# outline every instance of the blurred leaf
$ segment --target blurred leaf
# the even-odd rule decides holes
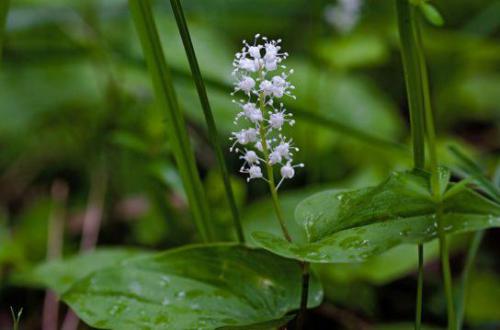
[[[257,232],[252,235],[259,245],[282,256],[306,261],[324,263],[332,262],[337,263],[362,261],[370,256],[379,254],[395,246],[405,243],[422,243],[436,238],[438,227],[436,212],[437,204],[432,199],[429,189],[429,175],[415,171],[413,172],[395,172],[386,181],[375,187],[349,191],[332,190],[316,194],[301,202],[296,210],[296,220],[305,230],[310,244],[290,243],[278,236],[264,232]],[[471,190],[464,190],[441,202],[443,214],[439,220],[445,233],[452,234],[500,226],[500,205],[490,201]]]
[[[267,324],[262,328],[267,328],[271,321],[283,318],[286,313],[298,308],[300,299],[300,284],[301,273],[300,266],[295,262],[280,258],[265,251],[232,244],[203,245],[190,246],[157,254],[153,256],[135,259],[95,272],[83,280],[75,284],[62,297],[80,317],[91,326],[99,328],[126,329],[148,328],[161,329],[188,329],[195,328],[212,329],[225,326],[230,328],[253,329],[258,324]],[[322,292],[318,282],[313,279],[309,303],[311,307],[316,306],[321,302]]]
[[[47,262],[39,265],[29,272],[22,273],[13,277],[12,281],[17,285],[41,287],[48,287],[60,295],[67,291],[73,284],[82,279],[93,272],[110,266],[117,265],[130,258],[147,256],[152,253],[128,248],[100,248],[97,250],[88,252],[81,254],[62,260],[56,260]]]
[[[472,274],[468,290],[466,307],[465,312],[466,321],[473,325],[477,325],[483,323],[500,322],[500,285],[497,274],[490,272],[478,272]]]
[[[374,34],[360,33],[357,34],[350,34],[339,39],[330,39],[320,42],[316,48],[320,57],[335,68],[355,68],[365,66],[378,65],[389,59],[389,50],[383,39]]]
[[[419,6],[425,18],[432,24],[436,26],[441,26],[444,24],[444,20],[439,11],[432,5],[424,1],[421,1]]]
[[[323,116],[328,120],[333,120],[344,125],[381,138],[392,139],[398,136],[401,129],[400,120],[397,116],[395,106],[380,90],[365,79],[346,75],[341,75],[315,68],[307,62],[291,62],[287,65],[294,69],[294,74],[290,76],[290,80],[297,87],[294,93],[297,97],[293,102],[289,102],[291,107]]]

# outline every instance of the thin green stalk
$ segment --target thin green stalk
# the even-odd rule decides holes
[[[0,63],[1,63],[4,45],[5,36],[7,20],[8,13],[10,5],[10,0],[4,0],[0,1]]]
[[[308,299],[309,283],[309,279],[310,275],[309,270],[309,263],[305,262],[301,262],[302,270],[302,281],[301,300],[299,313],[297,319],[297,329],[303,329],[304,327]]]
[[[281,207],[279,203],[278,195],[274,178],[274,174],[272,166],[266,160],[265,162],[267,175],[267,180],[272,199],[274,209],[281,229],[285,238],[290,242],[292,242],[292,239],[286,227],[284,216]],[[262,124],[260,127],[260,133],[262,149],[263,155],[265,160],[269,159],[269,152],[267,144],[265,128]],[[260,110],[265,114],[265,98],[262,93],[259,97],[259,102]]]
[[[415,21],[415,34],[417,46],[416,48],[421,70],[422,89],[423,95],[425,114],[425,120],[431,172],[431,190],[434,198],[438,206],[437,215],[440,249],[440,254],[445,291],[447,302],[448,330],[456,330],[456,320],[453,295],[452,277],[449,260],[449,253],[447,239],[441,222],[442,214],[441,203],[442,199],[441,192],[439,188],[438,163],[434,117],[431,104],[429,82],[426,63],[423,48],[422,38],[419,18],[421,17],[416,14]]]
[[[241,222],[232,187],[230,183],[230,177],[225,162],[222,150],[219,141],[218,133],[207,94],[206,89],[193,46],[182,6],[179,0],[172,0],[170,1],[177,24],[187,56],[192,74],[203,111],[208,129],[208,134],[213,148],[214,148],[226,193],[226,196],[230,206],[237,236],[240,243],[244,243],[244,236]]]
[[[401,43],[401,50],[409,109],[413,152],[414,167],[418,169],[424,169],[425,165],[425,127],[423,103],[422,81],[420,78],[420,63],[415,49],[418,45],[415,39],[415,8],[406,0],[397,0],[396,4],[398,23],[398,27]],[[423,265],[424,257],[424,249],[423,244],[418,244],[418,274],[416,300],[415,315],[415,329],[420,330],[422,322],[422,303],[423,291],[424,269]]]
[[[286,226],[285,219],[279,202],[278,195],[275,183],[273,169],[269,162],[265,161],[266,165],[267,179],[272,198],[273,206],[279,223],[284,236],[288,242],[292,242],[292,238]],[[301,262],[302,272],[301,298],[300,303],[300,307],[296,322],[296,329],[303,329],[307,306],[309,286],[309,263],[305,262]],[[265,128],[262,124],[259,129],[260,131],[262,150],[265,160],[269,159],[269,150],[267,145]],[[259,96],[259,106],[262,113],[265,113],[265,96],[261,93]]]
[[[457,329],[462,329],[463,325],[465,305],[466,301],[466,297],[468,289],[469,278],[472,271],[479,248],[484,235],[484,231],[476,231],[474,235],[469,247],[467,254],[463,272],[460,280],[460,284],[458,289],[456,309],[457,309]]]
[[[202,240],[206,242],[213,241],[214,237],[209,221],[209,210],[208,205],[197,169],[193,152],[187,131],[183,115],[179,107],[172,80],[162,49],[149,0],[129,0],[129,6],[141,43],[146,62],[149,69],[157,101],[161,109],[165,110],[166,117],[167,133],[170,145],[180,173],[194,220]]]
[[[418,270],[417,289],[417,293],[415,313],[415,329],[421,329],[422,321],[422,303],[423,293],[424,271],[423,267],[424,265],[424,249],[423,244],[418,244]]]
[[[452,280],[449,259],[449,254],[447,240],[446,235],[443,230],[441,225],[438,226],[439,233],[440,255],[443,278],[445,288],[445,292],[447,303],[448,327],[449,330],[456,330],[456,320],[454,306],[453,295]],[[438,218],[439,221],[439,215]]]
[[[408,0],[396,0],[396,5],[399,31],[401,46],[401,52],[404,70],[409,109],[413,151],[414,167],[420,169],[424,169],[425,165],[425,130],[423,98],[422,97],[422,82],[420,78],[420,66],[418,56],[417,46],[415,38],[415,10]]]

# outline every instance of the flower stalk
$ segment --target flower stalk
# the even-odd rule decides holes
[[[248,175],[247,180],[262,179],[268,183],[274,210],[284,237],[287,241],[292,242],[278,198],[278,190],[286,179],[292,179],[295,175],[295,168],[302,168],[304,164],[293,164],[293,157],[298,148],[293,145],[293,141],[282,134],[282,130],[285,125],[293,126],[295,122],[280,100],[284,97],[296,98],[291,93],[295,87],[287,80],[288,76],[293,73],[293,69],[286,71],[286,66],[281,63],[289,56],[286,52],[281,52],[281,40],[271,40],[256,34],[252,45],[243,40],[243,48],[237,53],[233,62],[233,75],[236,79],[233,95],[242,94],[242,98],[232,101],[242,109],[236,116],[234,123],[240,128],[231,134],[233,143],[229,151],[237,153],[243,161],[240,172]],[[302,273],[302,288],[300,310],[297,319],[297,328],[302,329],[307,306],[307,300],[309,284],[309,264],[301,261]],[[274,174],[274,166],[280,167],[281,178],[277,184]]]

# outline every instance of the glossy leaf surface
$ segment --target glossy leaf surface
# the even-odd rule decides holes
[[[133,259],[120,265],[97,271],[75,285],[63,295],[63,300],[69,304],[85,322],[96,328],[115,329],[215,329],[219,328],[264,329],[285,323],[288,319],[286,314],[298,308],[300,299],[300,290],[301,270],[298,263],[281,258],[266,251],[232,244],[219,244],[206,246],[191,246],[162,253],[149,257]],[[311,307],[320,304],[322,297],[322,291],[317,281],[312,279],[309,303]]]
[[[310,243],[304,244],[289,243],[279,237],[268,233],[258,232],[253,234],[254,239],[263,247],[285,257],[322,263],[362,261],[371,256],[379,254],[397,245],[407,243],[422,243],[436,238],[438,231],[438,219],[436,213],[437,204],[432,198],[429,191],[429,179],[427,174],[418,172],[395,172],[386,181],[375,187],[348,191],[331,190],[313,195],[299,204],[296,210],[296,220],[305,230]],[[453,234],[500,226],[500,206],[469,189],[463,189],[447,198],[440,205],[443,213],[439,220],[444,231],[449,234]]]

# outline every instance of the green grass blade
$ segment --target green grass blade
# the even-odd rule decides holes
[[[479,250],[484,235],[484,231],[477,231],[474,235],[467,251],[464,268],[460,279],[456,297],[457,315],[457,325],[458,329],[462,329],[463,325],[466,300],[469,278],[474,266],[475,260]],[[485,176],[480,165],[470,158],[460,150],[454,146],[450,146],[449,149],[459,161],[462,171],[470,177],[465,179],[470,179],[473,181],[490,197],[497,202],[500,202],[500,194],[497,187]]]
[[[186,53],[194,81],[203,111],[208,129],[208,134],[219,164],[219,168],[222,176],[227,198],[230,206],[237,236],[240,242],[244,242],[244,238],[242,226],[233,191],[230,182],[230,177],[225,162],[222,150],[219,141],[218,133],[207,94],[206,89],[196,56],[183,10],[179,0],[170,0],[175,18]]]
[[[460,162],[460,168],[468,175],[473,178],[476,184],[490,197],[495,201],[500,203],[500,191],[483,173],[483,171],[479,165],[475,161],[471,159],[464,153],[455,146],[450,146],[449,149]]]
[[[158,105],[165,111],[166,116],[167,134],[183,183],[194,220],[200,235],[205,242],[213,240],[213,233],[209,223],[209,210],[208,205],[197,169],[193,152],[189,139],[183,115],[179,107],[172,80],[164,55],[152,12],[150,0],[129,0],[129,6],[135,26],[139,36],[146,61],[151,77]]]
[[[10,0],[4,0],[0,1],[0,62],[2,59],[4,44],[5,37],[7,18],[10,4]]]
[[[408,102],[410,115],[410,120],[413,151],[414,167],[420,169],[424,169],[425,165],[425,137],[424,94],[420,71],[422,70],[418,56],[419,50],[417,50],[415,8],[408,0],[396,0],[396,5],[399,33],[401,45],[401,53],[404,71]],[[424,252],[423,244],[418,244],[418,257],[419,261],[418,272],[417,294],[415,321],[415,329],[420,330],[422,321],[422,303],[424,272],[423,265]]]
[[[415,10],[408,0],[396,0],[396,5],[401,46],[401,53],[404,70],[410,117],[411,130],[413,147],[414,168],[424,169],[425,163],[425,146],[424,137],[425,135],[423,90],[422,82],[420,78],[420,66],[416,47],[415,34]]]

